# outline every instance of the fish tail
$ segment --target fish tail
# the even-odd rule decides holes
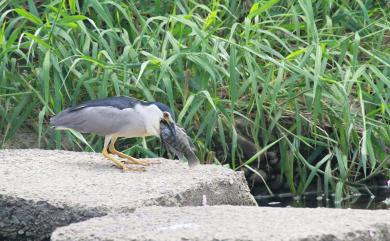
[[[196,166],[200,164],[200,162],[197,156],[192,152],[185,158],[187,158],[189,166],[192,167]]]

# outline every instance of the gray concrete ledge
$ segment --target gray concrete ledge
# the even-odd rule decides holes
[[[321,208],[312,209],[304,208],[273,208],[225,206],[215,206],[213,207],[184,207],[180,208],[172,207],[149,207],[137,209],[134,213],[107,216],[93,219],[57,229],[52,236],[52,241],[82,241],[91,240],[98,241],[102,240],[121,241],[131,240],[136,241],[153,241],[162,240],[166,241],[185,240],[219,241],[244,240],[274,241],[286,240],[293,241],[371,241],[375,240],[379,241],[390,240],[390,212],[385,210],[377,211],[329,209]]]
[[[229,204],[234,205],[257,205],[249,191],[243,174],[220,166],[212,165],[203,165],[190,169],[187,164],[177,161],[162,159],[162,164],[147,166],[145,172],[130,172],[124,173],[115,167],[100,154],[62,151],[51,151],[32,149],[30,150],[0,150],[0,237],[17,240],[26,239],[40,240],[49,237],[52,231],[57,227],[112,213],[131,212],[136,208],[153,205],[166,206],[193,206],[202,205],[202,201],[206,199],[209,205]]]

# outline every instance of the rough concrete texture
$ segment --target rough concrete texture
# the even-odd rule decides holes
[[[109,240],[113,241],[118,240],[146,241],[163,240],[172,241],[177,240],[222,241],[239,240],[253,240],[276,241],[284,240],[295,241],[337,241],[355,241],[390,240],[390,211],[347,210],[318,208],[314,209],[286,208],[275,208],[224,206],[206,207],[147,207],[138,209],[133,213],[107,216],[93,219],[57,229],[51,237],[52,241],[64,241]]]
[[[165,206],[192,206],[201,205],[205,198],[210,205],[224,204],[239,205],[257,205],[249,191],[243,174],[215,165],[203,165],[190,169],[187,164],[177,161],[162,159],[162,163],[146,167],[146,172],[123,172],[115,167],[100,154],[96,153],[84,153],[63,151],[32,150],[0,150],[0,238],[23,240],[29,239],[38,240],[49,237],[52,231],[57,227],[115,212],[133,211],[137,207],[156,205]]]

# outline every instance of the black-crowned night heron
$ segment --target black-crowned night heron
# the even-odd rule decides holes
[[[124,163],[146,165],[158,162],[147,160],[140,160],[125,154],[116,150],[115,143],[118,137],[125,137],[129,138],[134,137],[160,136],[160,122],[167,123],[175,136],[174,120],[171,109],[165,105],[159,102],[146,102],[134,98],[121,96],[95,100],[85,102],[79,105],[72,107],[66,109],[50,119],[50,124],[57,129],[72,129],[82,133],[93,133],[105,137],[102,153],[105,157],[113,162],[118,167],[125,171],[130,170],[140,170],[140,168],[131,168],[127,167],[120,161],[111,156],[108,151],[128,160]]]

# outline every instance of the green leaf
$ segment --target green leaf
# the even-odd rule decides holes
[[[72,14],[75,14],[76,12],[76,0],[69,0],[68,3],[69,1],[69,6]]]
[[[78,21],[82,21],[88,19],[86,16],[80,15],[74,15],[70,16],[66,16],[59,20],[58,19],[58,24],[64,24],[73,23]]]
[[[257,13],[259,6],[259,4],[261,3],[257,2],[253,4],[249,12],[248,18],[250,18],[250,19],[254,17],[254,16],[258,14]]]
[[[141,78],[143,73],[144,73],[144,72],[146,68],[149,64],[151,61],[148,60],[148,61],[143,62],[141,65],[141,67],[136,81],[136,85],[137,85]]]
[[[295,51],[291,53],[287,56],[284,58],[289,61],[296,59],[299,56],[306,52],[306,48],[302,49],[300,49]]]
[[[231,47],[229,62],[229,72],[230,76],[229,81],[229,86],[231,101],[234,106],[236,102],[237,102],[239,89],[239,75],[237,69],[236,71],[237,65],[237,52],[235,48],[233,47]]]
[[[89,62],[94,63],[102,67],[104,67],[106,64],[103,62],[93,58],[89,56],[84,55],[82,56],[81,57],[81,58]]]
[[[204,91],[200,91],[199,94],[203,94],[207,99],[210,104],[213,108],[214,110],[218,110],[217,109],[212,98],[211,97],[210,93],[206,90],[202,90]]]
[[[262,181],[270,195],[273,195],[273,193],[265,180],[261,174],[256,170],[252,168],[248,165],[245,164],[244,166],[248,169],[253,172],[258,176],[260,177]]]
[[[327,162],[326,164],[324,176],[324,192],[327,199],[329,196],[329,187],[331,183],[330,183],[332,178],[330,162]]]
[[[113,23],[112,18],[109,11],[106,11],[102,5],[102,3],[100,1],[96,0],[91,0],[87,2],[91,3],[90,4],[104,21],[105,21],[110,28],[113,28]]]
[[[41,19],[25,10],[26,9],[20,8],[16,8],[15,11],[21,16],[34,23],[38,25],[42,25],[43,23]]]
[[[181,123],[184,116],[191,105],[194,99],[195,95],[193,94],[189,96],[186,101],[178,117],[178,123]]]
[[[247,17],[250,19],[251,19],[256,16],[261,14],[269,9],[274,5],[280,1],[281,0],[267,0],[269,1],[264,0],[263,1],[255,3],[251,8],[249,13]]]
[[[218,11],[216,10],[212,11],[211,11],[207,17],[204,23],[203,28],[203,29],[207,29],[209,27],[214,24],[217,18],[217,15]]]
[[[281,137],[273,142],[269,144],[263,148],[255,154],[243,164],[242,164],[234,169],[236,170],[244,165],[249,165],[254,161],[261,155],[263,154],[270,148],[276,144],[284,138],[286,137],[284,136]]]
[[[340,204],[342,202],[343,198],[343,190],[344,182],[340,181],[338,181],[336,185],[335,196],[335,203]]]
[[[365,177],[367,173],[367,133],[366,122],[364,100],[363,102],[362,91],[360,85],[359,86],[358,90],[359,95],[359,99],[360,103],[362,120],[363,125],[363,129],[361,145],[361,153],[360,164],[363,169],[364,175]]]
[[[39,113],[38,118],[38,148],[41,148],[41,143],[43,127],[43,120],[46,112],[46,108],[45,105]]]
[[[311,172],[305,183],[303,190],[303,192],[308,188],[312,181],[315,175],[318,175],[320,168],[324,163],[330,160],[330,158],[334,155],[331,153],[329,153],[321,159],[315,166],[315,167],[311,169]]]
[[[43,69],[42,67],[43,75],[44,99],[46,103],[46,107],[48,105],[50,90],[50,67],[51,65],[50,60],[51,54],[50,50],[48,50],[45,55],[43,63]]]
[[[34,41],[41,45],[47,49],[50,49],[50,45],[41,39],[36,36],[29,33],[25,33],[27,34],[25,35]]]
[[[231,130],[232,128],[232,136],[231,153],[231,157],[232,169],[237,170],[238,167],[236,165],[236,159],[237,141],[237,133],[236,129],[232,124]],[[240,166],[241,167],[247,163],[245,163]]]

